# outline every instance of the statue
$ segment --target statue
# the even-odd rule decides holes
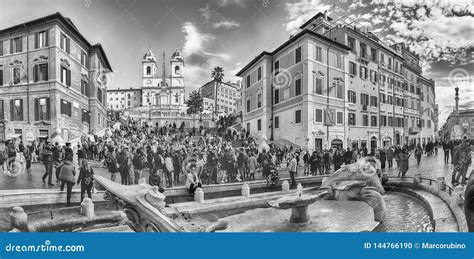
[[[374,167],[364,159],[361,159],[355,163],[344,166],[329,176],[329,178],[323,182],[321,189],[328,189],[328,195],[324,198],[327,199],[346,200],[355,199],[361,200],[369,204],[374,210],[375,221],[382,222],[385,220],[385,212],[386,210],[385,203],[382,197],[385,191],[378,176]]]

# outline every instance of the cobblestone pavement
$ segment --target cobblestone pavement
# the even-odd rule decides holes
[[[443,163],[444,158],[443,151],[440,151],[437,156],[428,157],[424,155],[421,160],[421,164],[417,165],[413,154],[411,158],[410,158],[407,176],[414,176],[416,172],[421,172],[422,177],[436,179],[441,176],[446,177],[446,183],[450,184],[452,172],[455,165]],[[32,174],[22,174],[16,177],[12,177],[2,173],[0,175],[0,190],[23,189],[59,189],[59,183],[55,183],[55,177],[53,171],[53,182],[55,186],[50,187],[46,184],[43,184],[41,178],[45,170],[43,164],[32,164]],[[103,176],[109,179],[110,175],[106,168],[99,168],[95,167],[95,173]],[[391,176],[395,176],[399,174],[394,160],[394,167],[383,170]],[[280,172],[280,178],[284,178],[289,177],[288,173],[285,171]],[[301,166],[297,172],[300,177],[303,173],[303,169]],[[148,174],[146,171],[143,175],[148,180]],[[120,182],[120,176],[118,173],[116,181]],[[255,179],[262,179],[261,175],[257,175]],[[181,177],[182,181],[181,185],[184,185],[184,176]],[[473,168],[472,164],[468,171],[469,174]],[[76,184],[73,188],[80,188]]]

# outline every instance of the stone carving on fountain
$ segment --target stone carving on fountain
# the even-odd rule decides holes
[[[149,186],[142,178],[138,185],[125,186],[105,178],[99,175],[98,174],[95,178],[96,183],[106,189],[105,198],[112,199],[116,201],[124,211],[131,223],[131,227],[138,232],[184,232],[185,230],[168,217],[162,210],[165,206],[165,196],[159,192],[157,186]]]
[[[361,159],[354,164],[345,165],[325,179],[323,181],[321,188],[327,190],[327,194],[325,199],[346,200],[360,200],[369,204],[374,210],[375,221],[383,223],[385,220],[385,214],[386,208],[384,200],[382,196],[385,192],[383,187],[374,167],[364,159]]]

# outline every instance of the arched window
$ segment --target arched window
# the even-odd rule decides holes
[[[146,68],[146,73],[147,75],[151,75],[151,68],[152,67],[148,66]]]
[[[179,74],[180,72],[180,67],[179,66],[175,66],[175,74]]]

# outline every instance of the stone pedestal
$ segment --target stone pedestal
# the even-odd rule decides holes
[[[28,229],[28,224],[27,215],[24,211],[22,207],[13,207],[12,211],[10,214],[10,223],[12,228],[14,228],[18,229],[22,231],[27,231]]]
[[[163,209],[165,206],[166,205],[165,200],[166,196],[163,194],[159,192],[159,190],[158,186],[154,186],[150,188],[149,189],[145,195],[145,199],[153,206],[158,209]]]
[[[282,187],[282,193],[289,193],[290,187],[289,183],[286,179],[284,182],[283,180]]]
[[[242,186],[241,194],[246,198],[248,198],[250,195],[250,188],[248,184],[246,183],[245,182]]]
[[[93,220],[95,216],[94,209],[94,205],[91,199],[89,198],[84,198],[83,202],[81,204],[81,214],[85,216],[90,220]]]
[[[308,212],[308,205],[304,205],[306,206],[294,207],[292,207],[291,210],[292,211],[291,213],[290,222],[299,224],[309,222],[310,218]]]
[[[202,204],[204,201],[204,193],[202,188],[197,188],[194,195],[194,200],[199,203]]]

